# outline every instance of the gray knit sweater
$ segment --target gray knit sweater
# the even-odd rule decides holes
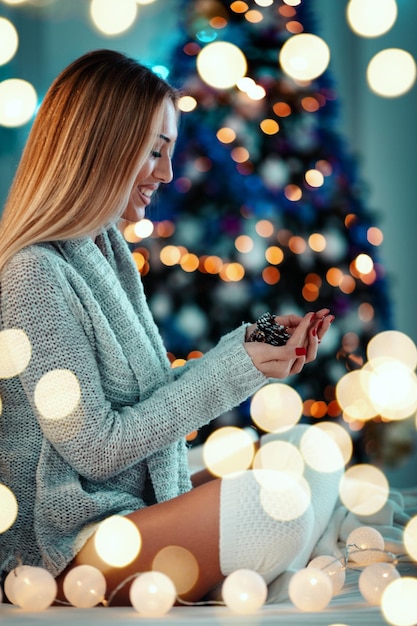
[[[265,377],[256,369],[243,345],[245,328],[241,327],[226,336],[202,358],[190,361],[181,368],[171,368],[159,334],[147,305],[139,275],[127,246],[117,228],[113,227],[97,239],[97,245],[89,238],[30,246],[16,254],[7,264],[0,277],[0,332],[9,329],[24,331],[31,345],[30,360],[22,373],[7,376],[7,361],[18,362],[23,359],[19,342],[3,350],[0,384],[0,482],[8,486],[16,496],[19,508],[18,517],[10,529],[0,535],[0,569],[10,570],[20,558],[26,564],[44,566],[55,576],[65,568],[101,520],[113,514],[122,514],[175,497],[191,488],[185,441],[185,436],[246,399],[267,382]],[[80,400],[69,414],[54,420],[41,409],[36,401],[39,380],[45,384],[45,374],[57,370],[73,372],[80,383]],[[65,407],[66,391],[64,386],[58,394]]]

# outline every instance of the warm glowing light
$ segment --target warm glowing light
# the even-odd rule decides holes
[[[370,379],[369,396],[378,413],[391,420],[401,420],[411,416],[417,409],[417,376],[403,363],[398,360],[387,357],[379,357],[369,360],[362,369],[371,371],[373,375]]]
[[[288,244],[288,246],[291,251],[295,254],[302,254],[305,252],[307,245],[303,237],[299,236],[293,236],[289,239]]]
[[[368,254],[361,253],[356,257],[355,262],[356,269],[361,273],[365,274],[369,274],[374,268],[374,264],[372,259]]]
[[[293,184],[290,184],[285,186],[284,190],[284,194],[288,200],[295,202],[300,200],[302,197],[302,192],[301,188],[297,185]]]
[[[322,429],[315,426],[310,426],[304,433],[300,441],[300,451],[306,464],[316,471],[324,473],[330,473],[338,471],[344,467],[344,460],[340,450],[334,438],[330,436]]]
[[[6,64],[8,62],[13,58],[17,50],[19,43],[18,33],[12,22],[6,18],[0,17],[0,65]]]
[[[227,263],[223,265],[220,271],[220,276],[222,280],[234,282],[238,282],[243,279],[245,274],[245,270],[242,264],[234,262],[235,263]]]
[[[320,107],[320,105],[317,99],[313,97],[310,96],[302,98],[301,102],[302,106],[305,110],[309,112],[313,112],[317,111]]]
[[[361,573],[358,580],[359,591],[365,600],[372,605],[380,605],[384,591],[391,582],[401,577],[397,569],[390,563],[374,563],[367,566]]]
[[[134,227],[134,231],[136,235],[142,239],[149,237],[153,233],[154,227],[153,223],[148,219],[145,218],[135,223]]]
[[[187,592],[194,586],[197,581],[199,572],[199,567],[196,559],[190,551],[180,546],[170,545],[159,551],[155,557],[152,564],[152,570],[158,571],[163,573],[171,579],[175,586],[177,594],[183,594]]]
[[[274,265],[278,265],[282,262],[284,258],[284,254],[282,250],[282,249],[277,246],[269,246],[265,252],[265,257],[268,262]]]
[[[39,380],[35,388],[34,397],[35,404],[37,409],[43,418],[50,420],[60,420],[65,418],[71,414],[79,404],[81,396],[81,391],[78,379],[72,371],[64,369],[57,369],[46,373]]]
[[[370,87],[377,95],[388,98],[401,96],[408,92],[415,83],[417,70],[415,61],[412,55],[408,52],[404,50],[396,48],[392,48],[383,50],[375,55],[368,64],[367,73],[367,80]]]
[[[320,233],[314,233],[310,235],[308,239],[308,243],[311,249],[316,252],[322,252],[326,247],[326,240],[324,236]]]
[[[49,607],[54,602],[57,592],[57,583],[51,574],[45,568],[24,565],[18,567],[8,575],[8,596],[9,600],[24,610],[34,612],[42,611]]]
[[[279,132],[279,126],[277,122],[275,120],[271,119],[265,119],[260,123],[260,127],[263,132],[268,135],[273,135]]]
[[[252,238],[246,235],[241,235],[236,238],[235,242],[235,246],[238,251],[242,253],[247,253],[251,251],[253,249],[254,245]]]
[[[281,278],[281,274],[277,267],[267,267],[262,270],[262,278],[266,284],[273,285],[273,284],[277,284]]]
[[[300,5],[302,0],[284,0],[285,4],[289,6],[294,7]]]
[[[344,566],[341,561],[330,555],[321,555],[313,559],[308,563],[307,567],[311,568],[312,567],[316,568],[326,573],[329,577],[333,586],[333,593],[336,593],[342,589],[345,583],[346,575]]]
[[[372,515],[378,512],[385,504],[388,498],[389,492],[389,483],[383,472],[376,467],[368,464],[358,464],[348,468],[342,477],[339,488],[339,495],[344,505],[352,512],[357,515],[366,516]]]
[[[138,271],[141,271],[147,262],[143,254],[138,252],[132,252],[132,256]]]
[[[33,85],[24,80],[16,78],[11,78],[0,82],[0,125],[7,127],[16,127],[24,125],[31,119],[35,112],[37,105],[37,95]]]
[[[141,548],[141,537],[139,531],[133,522],[127,518],[119,515],[114,515],[101,522],[94,536],[94,543],[96,551],[101,560],[113,567],[124,567],[133,562],[139,553]]]
[[[263,20],[263,16],[261,12],[257,10],[249,10],[249,11],[245,13],[245,18],[248,22],[253,23],[258,23],[262,21]]]
[[[247,11],[249,7],[247,3],[241,0],[237,0],[233,2],[232,2],[230,6],[231,10],[237,13],[243,13]]]
[[[206,45],[199,53],[197,57],[197,71],[204,82],[213,87],[221,89],[226,89],[236,85],[237,81],[245,75],[247,68],[247,64],[245,56],[242,51],[238,47],[231,43],[222,41],[216,41]]]
[[[292,602],[299,610],[313,612],[321,611],[327,607],[333,595],[333,585],[331,580],[327,573],[317,568],[312,567],[308,567],[295,572],[290,580],[288,591],[289,597]]]
[[[181,258],[180,264],[183,270],[187,272],[192,272],[197,270],[199,266],[199,259],[195,254],[187,253]]]
[[[358,316],[361,321],[367,322],[371,321],[374,317],[375,312],[373,306],[368,303],[361,303],[358,308]]]
[[[290,105],[284,102],[278,102],[273,105],[273,110],[276,115],[280,117],[286,117],[290,115],[291,113],[291,109]]]
[[[205,465],[212,474],[219,477],[239,471],[247,470],[251,465],[254,455],[254,446],[253,439],[246,430],[232,426],[226,426],[217,429],[209,435],[204,444],[203,449],[203,457]]]
[[[207,273],[212,274],[217,274],[221,271],[223,266],[223,262],[221,258],[217,256],[213,255],[206,257],[204,261],[204,268]]]
[[[382,244],[384,237],[382,232],[379,228],[375,227],[370,227],[367,232],[367,238],[368,242],[375,246],[378,246]]]
[[[272,518],[283,522],[298,519],[304,515],[311,503],[311,490],[309,484],[303,476],[272,470],[254,470],[254,475],[261,488],[260,491],[260,500],[262,507],[267,514]]]
[[[266,432],[282,432],[287,430],[296,424],[301,419],[303,405],[302,400],[299,394],[295,389],[288,385],[283,383],[271,383],[266,385],[256,392],[251,400],[250,411],[253,422],[260,428]]]
[[[11,328],[0,331],[0,379],[6,379],[14,377],[22,373],[28,365],[31,357],[32,351],[30,341],[27,335],[23,330],[15,328]]]
[[[0,534],[8,530],[14,523],[16,519],[18,512],[18,504],[16,499],[12,491],[5,485],[0,483]]]
[[[384,552],[385,544],[384,539],[380,532],[370,526],[360,526],[351,531],[346,540],[346,545],[348,552],[349,560],[364,566],[387,560]]]
[[[257,6],[266,7],[270,6],[273,4],[274,0],[255,0],[255,4],[259,5]]]
[[[336,385],[336,397],[339,404],[347,416],[351,419],[365,421],[372,419],[379,413],[371,400],[369,393],[373,376],[372,372],[361,370],[354,370],[341,377]]]
[[[344,427],[335,422],[326,421],[322,421],[314,425],[315,428],[321,429],[334,439],[340,450],[343,459],[344,465],[347,465],[351,459],[353,451],[353,445],[352,438]]]
[[[296,477],[302,477],[304,470],[304,461],[299,449],[289,442],[271,439],[266,435],[261,446],[256,453],[253,463],[253,469],[262,469],[273,470],[281,472],[285,472]]]
[[[295,79],[304,81],[316,78],[322,74],[326,69],[330,60],[330,53],[328,45],[319,36],[311,34],[302,33],[291,36],[283,45],[279,54],[279,60],[284,72]]]
[[[388,623],[394,626],[415,626],[417,623],[417,604],[416,600],[417,594],[417,578],[404,576],[399,579],[392,581],[385,590],[382,596],[381,607],[382,613]]]
[[[224,128],[220,128],[216,134],[217,138],[223,143],[232,143],[236,138],[236,133],[233,129],[226,127],[222,127]]]
[[[322,173],[318,170],[316,169],[309,169],[305,174],[305,179],[308,184],[312,187],[316,188],[322,186],[324,182],[324,177]]]
[[[417,348],[413,340],[407,335],[399,331],[392,330],[381,332],[374,336],[369,342],[367,346],[367,358],[370,361],[379,357],[389,357],[399,361],[412,371],[416,370],[417,364]]]
[[[136,0],[124,0],[122,4],[117,0],[91,0],[90,9],[90,14],[93,22],[99,31],[106,35],[113,36],[124,32],[130,28],[136,19],[138,9]]]
[[[267,586],[261,575],[254,571],[246,569],[240,569],[234,571],[226,577],[222,585],[222,598],[227,607],[237,614],[253,614],[261,608],[267,599]]]
[[[181,253],[180,249],[176,246],[170,245],[166,245],[160,252],[160,260],[164,265],[171,266],[175,265],[180,262],[181,257]]]
[[[396,0],[350,0],[346,8],[346,15],[349,25],[356,34],[366,37],[377,37],[387,32],[393,25],[397,17],[397,7]]]
[[[183,112],[190,112],[196,109],[197,105],[197,101],[194,97],[190,96],[183,96],[179,99],[178,106],[179,110]]]
[[[272,223],[268,220],[260,220],[255,224],[255,229],[258,235],[265,238],[270,237],[273,235],[274,231],[274,227]]]
[[[330,268],[326,273],[326,279],[329,284],[334,287],[338,287],[343,277],[343,273],[341,269],[339,268]]]
[[[403,534],[403,538],[404,544],[408,554],[417,562],[417,516],[413,516],[407,523],[404,529]]]
[[[78,608],[92,608],[104,600],[106,589],[106,580],[101,571],[90,565],[86,564],[74,567],[65,575],[63,586],[63,591],[65,596],[69,603]]]
[[[176,599],[176,590],[174,584],[168,576],[161,572],[155,571],[151,571],[139,575],[133,582],[129,591],[130,600],[132,605],[139,614],[144,617],[158,617],[164,615],[170,611],[174,604]]]
[[[231,156],[234,161],[238,163],[243,163],[248,160],[250,156],[249,151],[245,148],[241,146],[234,148],[231,152]]]

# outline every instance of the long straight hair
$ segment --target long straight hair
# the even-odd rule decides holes
[[[11,256],[24,247],[44,241],[62,240],[85,236],[115,223],[125,210],[137,171],[145,161],[160,130],[162,122],[162,104],[168,98],[177,106],[178,91],[146,67],[120,53],[110,50],[97,50],[85,54],[65,68],[51,85],[36,116],[7,199],[0,225],[0,271]]]

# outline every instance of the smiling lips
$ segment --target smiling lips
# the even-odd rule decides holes
[[[151,201],[151,199],[153,195],[157,188],[158,187],[152,186],[154,187],[146,187],[140,186],[142,187],[137,187],[137,190],[145,205],[148,205]]]

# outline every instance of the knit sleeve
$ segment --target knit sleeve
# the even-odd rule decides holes
[[[69,465],[86,478],[99,481],[115,476],[156,451],[164,448],[244,401],[266,382],[266,378],[256,369],[244,347],[244,327],[240,328],[225,336],[215,347],[178,377],[166,374],[163,382],[145,399],[115,408],[106,396],[102,378],[103,364],[98,365],[94,347],[94,329],[70,285],[47,256],[20,255],[20,260],[9,263],[2,282],[2,306],[3,328],[23,330],[31,345],[31,358],[26,368],[18,375],[32,412],[45,436]],[[144,353],[143,360],[146,369],[147,357]]]

